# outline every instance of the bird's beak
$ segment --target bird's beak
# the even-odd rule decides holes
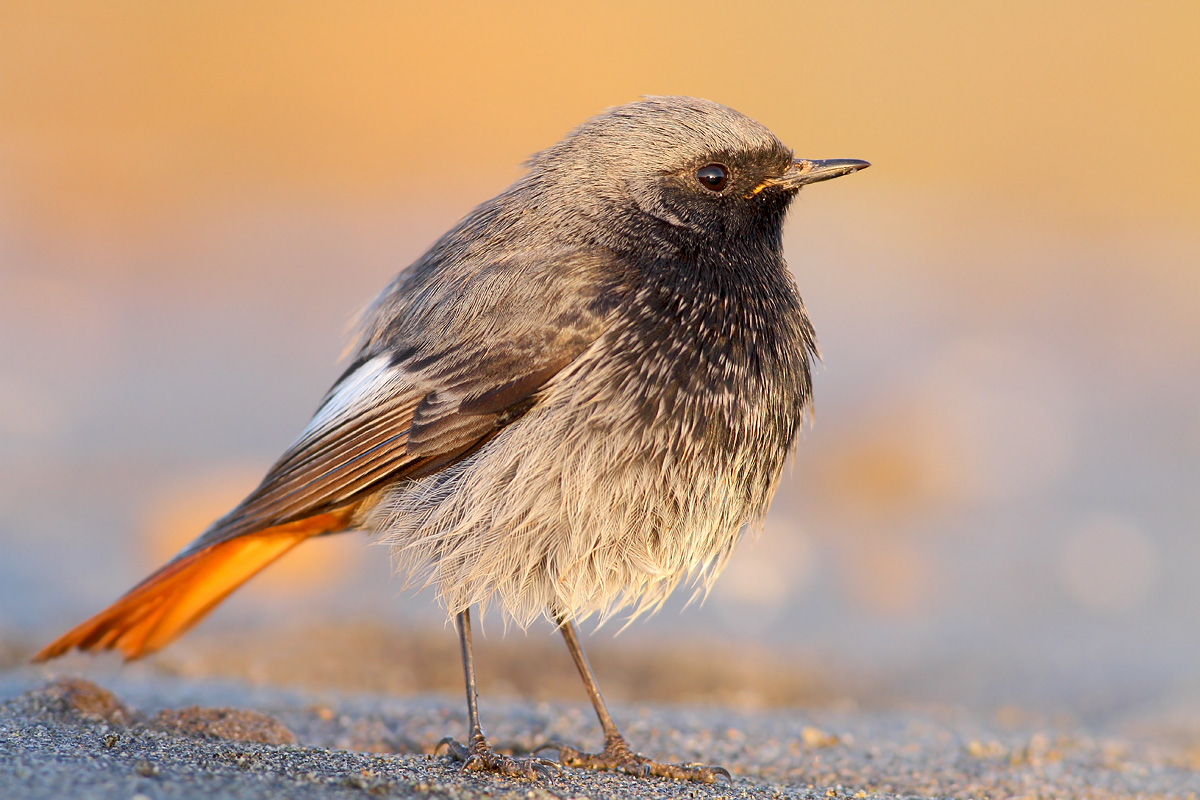
[[[854,173],[870,166],[869,162],[851,159],[838,159],[818,160],[796,159],[784,174],[764,185],[781,186],[786,189],[798,189],[802,186]]]

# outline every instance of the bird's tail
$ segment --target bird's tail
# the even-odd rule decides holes
[[[63,635],[39,652],[33,661],[40,662],[60,656],[72,648],[88,651],[119,649],[129,661],[159,649],[188,630],[238,587],[302,541],[316,535],[344,530],[349,526],[353,508],[344,508],[228,539],[176,558],[158,570],[106,609]]]

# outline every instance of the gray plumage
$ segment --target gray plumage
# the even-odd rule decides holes
[[[299,439],[251,496],[184,552],[258,528],[357,503],[354,522],[390,546],[397,568],[415,582],[433,584],[450,613],[494,603],[521,626],[544,613],[563,619],[653,609],[684,579],[709,585],[744,531],[762,519],[810,400],[814,334],[782,254],[782,222],[801,181],[799,163],[768,129],[723,105],[689,98],[657,97],[608,110],[528,161],[528,172],[500,195],[477,208],[394,280],[364,315],[352,363]],[[719,191],[699,183],[697,169],[721,164],[729,180]]]

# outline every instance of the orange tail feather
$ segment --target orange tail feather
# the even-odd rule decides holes
[[[353,509],[345,508],[259,531],[215,544],[167,564],[106,609],[60,637],[37,654],[33,661],[42,662],[61,655],[74,647],[89,651],[119,648],[129,661],[161,648],[192,627],[234,590],[299,543],[318,534],[342,530],[348,526]]]

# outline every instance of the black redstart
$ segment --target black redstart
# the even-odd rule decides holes
[[[717,766],[661,764],[632,751],[611,719],[578,641],[576,620],[630,609],[635,614],[656,608],[684,579],[709,585],[746,529],[762,520],[811,398],[810,361],[816,352],[813,330],[782,255],[782,222],[799,188],[868,167],[859,160],[799,160],[765,127],[725,106],[686,97],[652,97],[601,113],[531,159],[525,176],[471,213],[393,280],[362,317],[353,361],[322,402],[309,425],[250,495],[161,568],[109,607],[39,652],[40,661],[70,650],[120,649],[129,660],[167,645],[262,568],[308,537],[351,529],[363,529],[389,545],[399,571],[435,587],[460,633],[471,732],[467,746],[448,741],[451,754],[471,768],[533,778],[555,762],[497,754],[479,725],[471,646],[469,606],[493,603],[521,626],[545,614],[563,634],[603,727],[606,747],[596,755],[556,745],[564,765],[710,782],[729,773]]]

